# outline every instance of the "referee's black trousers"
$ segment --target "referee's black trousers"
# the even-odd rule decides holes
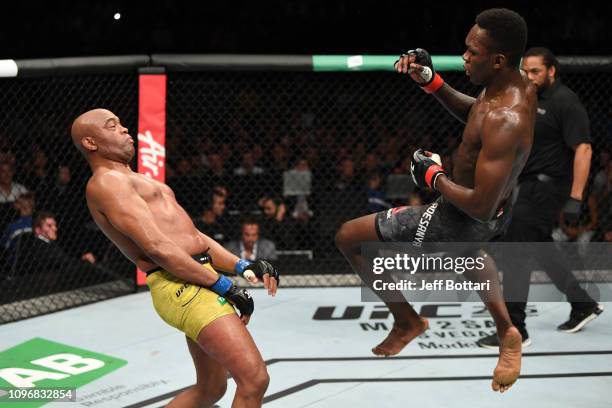
[[[567,192],[559,188],[554,181],[541,181],[536,179],[521,183],[519,188],[518,197],[513,207],[512,219],[504,240],[508,242],[552,242],[552,230],[556,223],[563,204],[567,197]],[[513,259],[526,259],[535,260],[535,264],[547,273],[558,290],[566,294],[567,300],[571,303],[573,311],[583,311],[593,306],[595,302],[580,286],[574,275],[566,266],[569,254],[557,250],[557,256],[550,256],[550,251],[536,251],[533,246],[525,245],[518,245],[514,250],[520,252],[513,255]],[[512,267],[508,270],[502,266],[504,295],[512,322],[521,332],[525,333],[526,304],[529,291],[530,277],[534,262],[512,262]]]

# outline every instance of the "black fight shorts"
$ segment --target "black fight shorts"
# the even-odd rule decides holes
[[[457,208],[441,196],[435,201],[428,205],[409,207],[398,207],[385,211],[377,213],[375,219],[375,227],[379,239],[384,242],[411,242],[415,247],[420,247],[423,242],[488,242],[500,240],[503,236],[509,224],[511,216],[511,207],[510,200],[503,206],[498,209],[494,218],[487,222],[478,221]]]

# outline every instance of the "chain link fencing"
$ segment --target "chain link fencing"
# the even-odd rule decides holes
[[[347,220],[400,205],[416,205],[434,200],[433,194],[414,189],[410,177],[410,153],[420,146],[439,153],[447,170],[452,171],[452,153],[458,144],[464,126],[449,115],[432,97],[420,91],[405,77],[383,72],[335,73],[291,72],[212,71],[195,73],[168,73],[166,150],[167,156],[166,180],[199,229],[239,254],[246,249],[239,244],[243,236],[266,238],[255,247],[258,257],[275,259],[286,283],[296,286],[340,286],[360,283],[334,246],[334,233]],[[5,194],[0,220],[5,236],[1,267],[0,323],[131,292],[134,286],[134,269],[92,223],[84,201],[84,183],[91,172],[71,144],[68,127],[75,116],[92,107],[106,107],[116,113],[135,135],[137,127],[137,75],[93,75],[30,79],[1,79],[0,92],[2,97],[0,183],[11,178],[33,193],[33,215],[45,211],[53,212],[59,229],[56,245],[71,261],[51,259],[51,254],[36,248],[40,244],[22,224],[27,220],[27,204]],[[594,150],[588,194],[596,198],[597,224],[593,229],[592,240],[603,240],[605,231],[611,231],[612,166],[610,162],[612,113],[608,85],[612,85],[612,75],[603,71],[562,74],[563,81],[579,95],[590,115]],[[475,96],[478,90],[461,72],[446,72],[445,80],[461,91]],[[593,219],[593,208],[585,208],[583,224]]]
[[[458,144],[463,128],[434,98],[420,91],[408,78],[383,72],[324,73],[209,72],[171,74],[169,78],[168,111],[168,149],[170,184],[201,230],[226,243],[238,254],[243,231],[253,231],[243,223],[258,223],[260,236],[275,243],[277,264],[292,283],[300,286],[357,284],[360,280],[352,276],[348,266],[334,246],[334,235],[341,224],[350,219],[397,206],[426,204],[435,198],[432,194],[415,189],[410,177],[410,155],[418,147],[440,153],[445,169],[452,171],[452,153]],[[593,239],[602,240],[602,227],[610,227],[610,170],[603,186],[605,151],[610,151],[610,97],[603,84],[612,81],[610,74],[596,72],[563,74],[563,81],[580,95],[590,115],[594,150],[591,179],[598,177],[597,188],[590,182],[587,194],[597,194],[597,208],[584,208],[580,225],[587,225],[599,209],[598,225],[593,228]],[[475,96],[479,90],[461,72],[443,73],[446,81],[462,92]],[[269,245],[262,245],[257,256],[270,258]]]
[[[0,323],[11,321],[129,293],[134,289],[134,269],[96,227],[88,212],[84,194],[86,181],[91,172],[72,144],[69,131],[72,120],[79,114],[94,107],[106,107],[121,114],[126,124],[136,130],[138,92],[137,77],[133,75],[84,75],[63,77],[0,79],[1,110],[0,121],[0,227],[3,232],[0,254]],[[45,231],[40,239],[35,232],[37,226]]]

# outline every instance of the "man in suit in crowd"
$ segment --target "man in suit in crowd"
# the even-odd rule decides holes
[[[259,232],[260,228],[258,223],[253,220],[247,220],[242,223],[242,233],[240,239],[231,241],[226,244],[226,249],[243,259],[252,260],[276,260],[277,258],[275,243],[265,238],[261,238]]]

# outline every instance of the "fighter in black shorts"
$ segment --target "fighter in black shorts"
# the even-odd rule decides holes
[[[412,242],[414,246],[420,246],[424,242],[482,242],[495,241],[502,237],[505,232],[510,220],[511,200],[500,206],[491,220],[483,221],[473,218],[453,205],[450,201],[441,195],[436,201],[427,205],[411,207],[398,207],[375,214],[375,228],[379,240],[385,242]]]
[[[476,99],[457,91],[443,81],[435,71],[428,53],[421,49],[412,50],[401,56],[394,66],[399,73],[408,74],[425,91],[432,94],[448,111],[465,124],[462,140],[453,157],[454,166],[451,178],[443,168],[437,155],[418,149],[413,155],[411,169],[414,181],[419,187],[435,189],[442,197],[429,206],[400,208],[359,218],[343,224],[336,236],[337,245],[355,271],[359,271],[365,260],[361,255],[360,244],[369,241],[447,242],[452,241],[490,241],[502,236],[510,215],[510,196],[519,175],[527,160],[532,143],[537,101],[535,88],[519,71],[519,62],[526,45],[527,27],[521,16],[507,9],[490,9],[479,14],[465,41],[467,48],[463,55],[465,71],[472,83],[486,87]],[[521,335],[512,324],[503,299],[484,301],[495,321],[500,339],[500,357],[494,372],[492,386],[494,390],[504,392],[516,381],[520,372],[521,354]],[[374,354],[387,356],[399,353],[406,344],[428,328],[427,320],[419,316],[406,301],[395,303],[386,303],[394,317],[393,328],[385,340],[373,349]]]

